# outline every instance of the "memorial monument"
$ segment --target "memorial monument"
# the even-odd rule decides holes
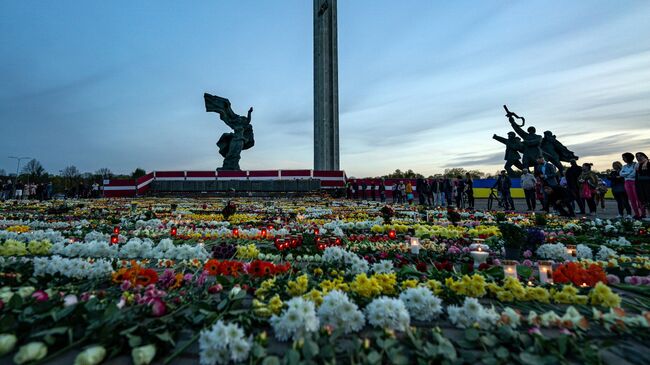
[[[314,26],[314,153],[314,170],[339,170],[339,138],[338,103],[338,62],[337,39],[337,0],[314,0],[313,16]]]
[[[206,112],[216,112],[220,114],[220,119],[233,129],[233,133],[223,133],[216,145],[219,147],[219,152],[224,158],[223,166],[217,170],[240,170],[239,161],[241,157],[241,151],[248,149],[254,146],[254,141],[253,130],[251,124],[251,116],[253,109],[251,106],[246,117],[235,114],[228,99],[206,93],[204,93]]]
[[[561,162],[569,162],[573,159],[577,160],[579,158],[574,153],[557,140],[556,136],[550,131],[545,131],[543,136],[537,135],[535,127],[530,126],[524,132],[525,119],[512,112],[504,105],[506,116],[514,131],[508,133],[508,139],[493,134],[494,139],[506,145],[506,153],[504,159],[507,161],[504,167],[511,175],[513,172],[510,166],[515,166],[522,170],[535,166],[537,159],[543,157],[557,168],[561,175],[564,169]],[[519,160],[519,151],[523,154],[522,161]],[[522,120],[522,124],[517,124],[516,119]],[[520,136],[522,140],[516,137],[515,133]]]

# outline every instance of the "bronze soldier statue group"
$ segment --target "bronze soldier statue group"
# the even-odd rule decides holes
[[[574,216],[573,202],[577,200],[581,213],[584,213],[584,202],[580,197],[578,181],[581,171],[576,176],[575,171],[569,168],[566,178],[567,182],[566,187],[560,185],[560,179],[565,173],[562,162],[567,162],[581,170],[576,164],[577,156],[560,142],[551,131],[545,131],[542,136],[537,134],[536,127],[530,126],[524,131],[525,119],[512,112],[504,105],[509,122],[514,131],[508,133],[508,137],[506,138],[494,134],[493,138],[506,146],[504,171],[500,174],[494,187],[498,189],[507,210],[514,210],[514,204],[510,195],[510,189],[511,185],[509,176],[514,174],[512,166],[529,173],[531,169],[535,177],[541,180],[544,210],[548,211],[552,205],[562,216]],[[517,119],[521,120],[521,124],[517,124]],[[529,203],[529,211],[533,209]]]

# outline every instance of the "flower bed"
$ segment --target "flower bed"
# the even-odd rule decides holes
[[[235,362],[272,363],[329,362],[389,363],[444,362],[525,363],[595,363],[615,356],[631,363],[649,363],[650,354],[631,350],[641,348],[650,340],[650,238],[648,227],[634,221],[578,220],[487,212],[408,209],[370,202],[366,204],[316,197],[287,200],[146,198],[129,200],[0,203],[0,362],[97,364],[109,360],[139,364],[159,362],[175,363],[191,358],[205,364]]]

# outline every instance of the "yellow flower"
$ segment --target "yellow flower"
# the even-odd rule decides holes
[[[289,295],[294,296],[299,296],[303,294],[307,291],[308,287],[308,274],[304,274],[300,276],[294,281],[289,281],[287,284],[287,288],[286,290]]]
[[[620,307],[621,299],[619,296],[612,292],[610,288],[602,282],[598,282],[594,288],[590,291],[589,295],[590,301],[592,305],[600,305],[612,308],[616,308]]]
[[[350,289],[354,292],[364,297],[370,298],[378,295],[382,293],[382,287],[375,277],[369,278],[363,273],[356,276],[354,280],[350,285]]]
[[[401,285],[402,289],[411,288],[415,288],[418,284],[418,280],[416,279],[410,279],[402,281]]]
[[[323,270],[320,268],[318,267],[313,270],[313,274],[316,276],[322,276],[323,274]]]
[[[315,289],[313,289],[305,295],[304,294],[304,298],[313,302],[317,305],[315,306],[319,306],[321,305],[323,301],[322,294],[321,292]]]
[[[270,311],[274,314],[280,314],[280,311],[281,313],[283,307],[283,303],[279,296],[277,294],[271,298],[268,304],[268,307]]]
[[[442,290],[443,284],[439,281],[435,280],[431,279],[432,280],[428,280],[425,284],[433,293],[437,295],[437,294],[441,293],[443,289]]]

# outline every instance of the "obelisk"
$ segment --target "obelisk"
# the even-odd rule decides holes
[[[337,0],[314,0],[314,117],[314,170],[339,170],[339,136],[338,113],[338,63],[337,40]]]

